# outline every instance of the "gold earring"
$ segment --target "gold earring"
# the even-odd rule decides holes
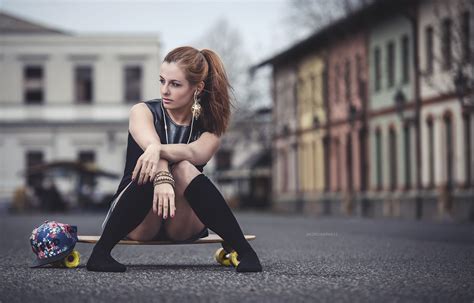
[[[200,116],[202,109],[201,105],[199,103],[200,99],[197,98],[197,89],[194,94],[194,103],[191,108],[192,113],[194,118],[196,119]]]

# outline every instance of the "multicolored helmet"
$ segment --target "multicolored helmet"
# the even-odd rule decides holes
[[[74,248],[77,241],[77,227],[62,223],[47,220],[40,226],[33,230],[30,239],[32,250],[36,255],[37,257],[30,267],[37,267],[58,261],[66,257]]]

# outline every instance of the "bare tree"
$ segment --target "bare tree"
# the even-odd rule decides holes
[[[244,42],[240,33],[237,29],[232,27],[226,19],[219,19],[213,24],[195,44],[200,48],[208,48],[214,50],[221,58],[224,64],[231,84],[234,89],[234,96],[236,100],[236,111],[237,113],[243,110],[251,109],[254,99],[257,98],[253,82],[249,80],[248,70],[251,62],[250,57],[244,46]]]
[[[446,81],[434,81],[435,72],[434,74],[426,64],[420,71],[420,75],[427,85],[441,95],[456,92],[455,81],[458,74],[462,72],[465,77],[466,90],[472,89],[474,82],[472,71],[473,67],[472,63],[473,55],[472,43],[473,35],[472,30],[464,26],[469,25],[472,21],[473,11],[466,15],[464,15],[473,5],[473,0],[468,1],[458,0],[454,2],[444,1],[438,1],[434,2],[434,8],[435,21],[432,25],[432,30],[433,36],[441,47],[434,50],[430,50],[434,65],[438,68],[442,67],[449,73],[446,77]],[[446,31],[443,27],[449,28],[449,38]],[[447,61],[449,61],[449,67],[445,66]],[[466,16],[471,20],[464,20]]]
[[[299,39],[317,30],[342,17],[347,15],[372,2],[374,0],[292,0],[288,0],[287,6],[285,12],[285,20],[288,25],[292,37]]]

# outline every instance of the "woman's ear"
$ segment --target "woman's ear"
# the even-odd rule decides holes
[[[199,95],[201,94],[203,90],[205,85],[204,82],[205,81],[201,81],[198,85],[197,87],[198,91],[198,95]]]

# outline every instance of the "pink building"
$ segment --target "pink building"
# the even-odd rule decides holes
[[[367,187],[367,131],[365,113],[367,102],[367,84],[368,74],[366,53],[367,37],[362,28],[357,32],[347,32],[337,37],[328,49],[327,65],[328,69],[328,96],[329,118],[330,166],[330,181],[329,188],[331,192],[338,192],[342,194],[343,201],[347,204],[355,192],[364,191]]]

